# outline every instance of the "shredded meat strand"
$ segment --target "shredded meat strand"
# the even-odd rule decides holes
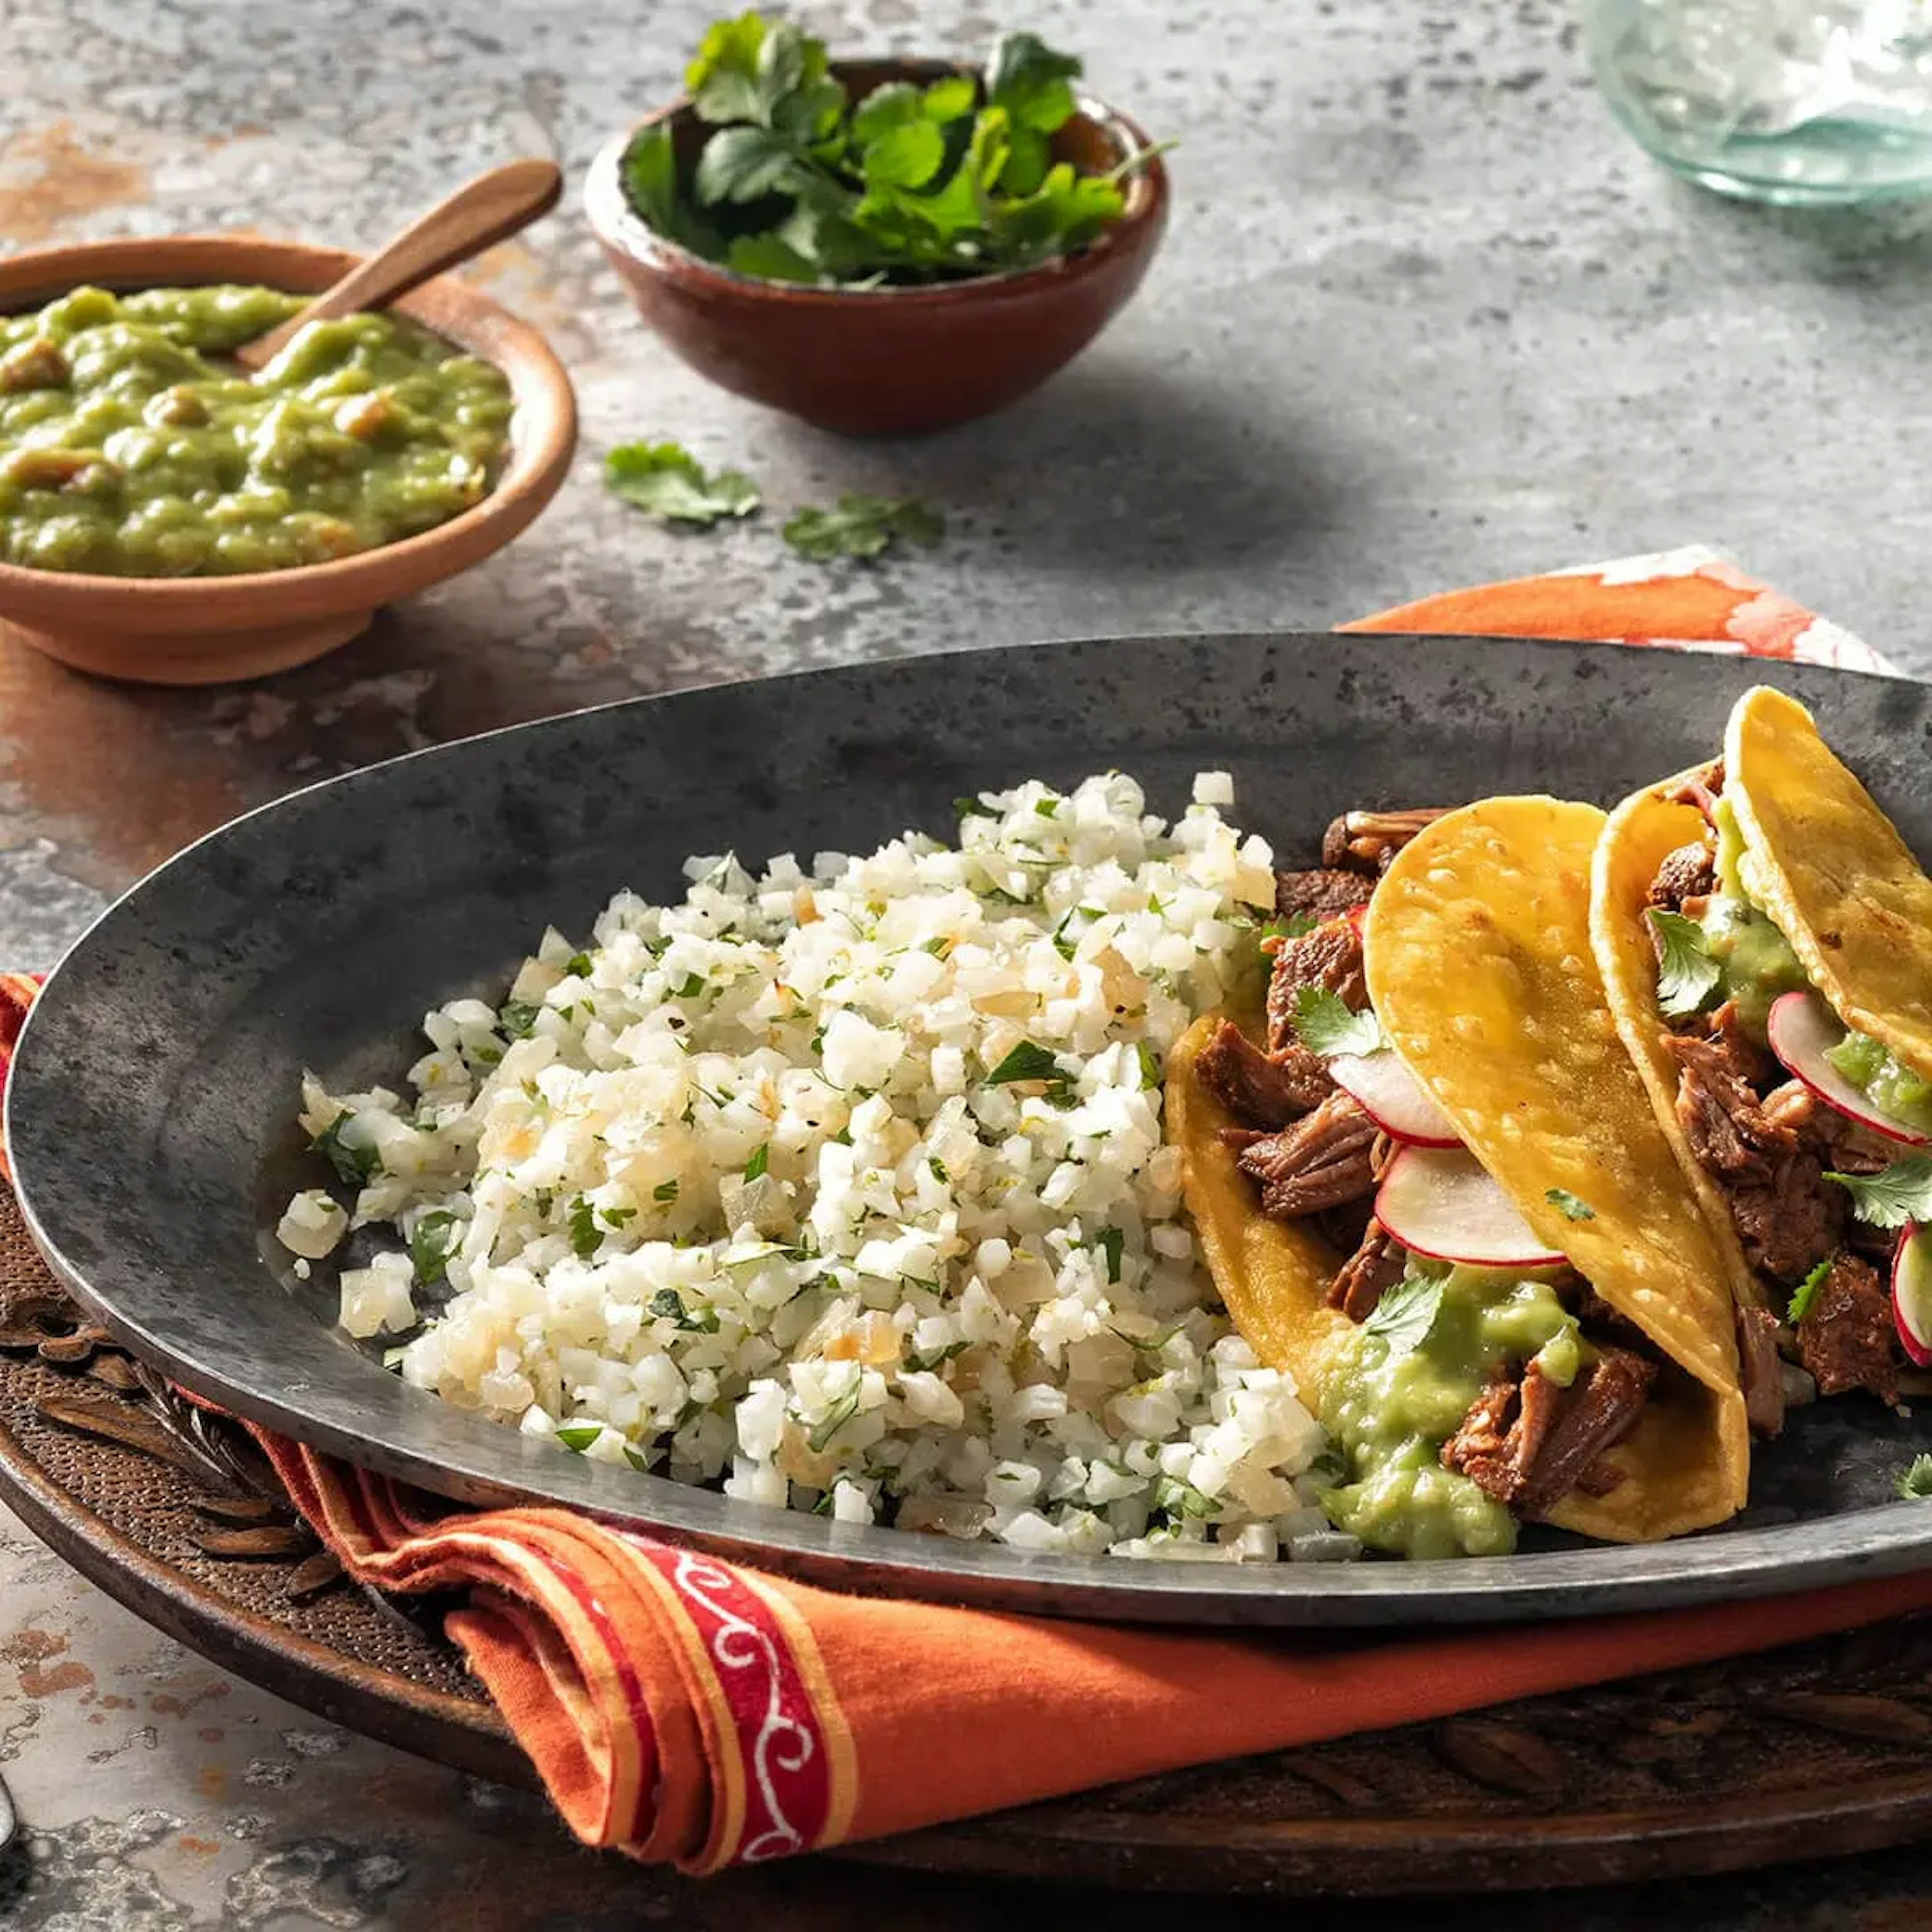
[[[1728,1003],[1712,1017],[1710,1033],[1702,1038],[1664,1034],[1663,1045],[1680,1069],[1676,1114],[1701,1164],[1714,1174],[1728,1180],[1765,1182],[1772,1179],[1775,1160],[1796,1150],[1798,1136],[1791,1129],[1766,1116],[1753,1084],[1760,1072],[1759,1055],[1738,1028],[1735,1006]]]
[[[1532,1360],[1520,1382],[1506,1372],[1494,1376],[1440,1453],[1443,1466],[1466,1475],[1498,1501],[1512,1504],[1520,1497],[1563,1404],[1563,1391]]]
[[[1275,910],[1278,916],[1311,918],[1324,921],[1367,904],[1374,890],[1374,880],[1354,870],[1327,866],[1314,869],[1276,872]]]
[[[1706,818],[1714,821],[1716,804],[1724,790],[1726,776],[1724,759],[1719,757],[1689,775],[1685,782],[1666,796],[1666,802],[1693,805],[1704,813]]]
[[[1418,808],[1388,812],[1349,812],[1333,820],[1324,835],[1322,853],[1324,867],[1345,868],[1376,874],[1385,871],[1396,854],[1427,824],[1442,815],[1444,808]]]
[[[1877,1271],[1866,1262],[1850,1254],[1838,1255],[1796,1330],[1799,1360],[1816,1379],[1820,1396],[1829,1396],[1858,1388],[1868,1390],[1894,1406],[1898,1402],[1899,1359],[1895,1328],[1886,1291]]]
[[[1785,1406],[1783,1380],[1777,1342],[1778,1322],[1767,1308],[1742,1305],[1736,1310],[1736,1324],[1741,1370],[1741,1380],[1748,1420],[1754,1433],[1767,1440],[1781,1433]]]
[[[1324,1071],[1317,1082],[1294,1060],[1270,1058],[1230,1022],[1222,1020],[1196,1059],[1195,1071],[1200,1084],[1242,1126],[1271,1132],[1302,1116],[1320,1102],[1332,1086]]]
[[[1298,1123],[1243,1150],[1237,1157],[1240,1170],[1262,1186],[1262,1212],[1271,1219],[1299,1220],[1367,1194],[1373,1184],[1370,1152],[1378,1132],[1375,1123],[1351,1096],[1337,1091]]]
[[[1630,1350],[1605,1346],[1582,1380],[1570,1390],[1514,1501],[1518,1514],[1528,1520],[1540,1518],[1572,1488],[1604,1453],[1624,1439],[1637,1424],[1657,1371],[1657,1364]]]
[[[1708,844],[1700,841],[1678,848],[1667,855],[1661,863],[1648,894],[1648,903],[1651,907],[1680,910],[1687,899],[1707,896],[1715,890],[1717,881],[1714,854]]]
[[[1339,1308],[1354,1322],[1363,1323],[1374,1310],[1385,1290],[1402,1276],[1406,1265],[1406,1255],[1383,1227],[1372,1217],[1359,1246],[1335,1277],[1325,1298],[1328,1306]]]
[[[1848,1204],[1843,1190],[1823,1180],[1823,1165],[1816,1154],[1801,1148],[1780,1159],[1765,1181],[1732,1184],[1726,1189],[1728,1206],[1748,1261],[1763,1274],[1782,1283],[1796,1283],[1834,1250],[1843,1237]]]
[[[1335,993],[1352,1009],[1359,1009],[1366,999],[1359,924],[1346,916],[1334,920],[1302,936],[1283,941],[1275,952],[1267,1001],[1269,1051],[1274,1054],[1304,1052],[1294,1026],[1298,994],[1304,987],[1318,987]]]

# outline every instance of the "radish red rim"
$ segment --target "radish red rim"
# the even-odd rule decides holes
[[[1402,1143],[1439,1149],[1457,1148],[1462,1143],[1450,1120],[1391,1048],[1372,1054],[1338,1053],[1328,1059],[1328,1069],[1335,1083],[1355,1100],[1384,1132]]]
[[[1559,1264],[1566,1258],[1544,1246],[1502,1188],[1467,1150],[1408,1146],[1398,1151],[1382,1177],[1376,1198],[1375,1217],[1397,1244],[1424,1258],[1486,1268],[1538,1268]]]
[[[1900,1342],[1916,1366],[1932,1366],[1932,1244],[1916,1224],[1908,1223],[1903,1231],[1894,1256],[1891,1282],[1892,1310]]]
[[[1922,1148],[1932,1145],[1932,1137],[1911,1128],[1879,1108],[1830,1062],[1828,1054],[1846,1038],[1848,1030],[1822,997],[1812,992],[1786,992],[1772,1004],[1767,1022],[1768,1041],[1776,1058],[1822,1105],[1899,1144]]]

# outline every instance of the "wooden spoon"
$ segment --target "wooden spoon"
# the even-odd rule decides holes
[[[472,180],[404,230],[289,320],[232,352],[235,360],[249,371],[260,370],[308,322],[380,308],[434,276],[518,232],[554,208],[560,197],[562,183],[560,170],[551,161],[525,158],[495,168]]]

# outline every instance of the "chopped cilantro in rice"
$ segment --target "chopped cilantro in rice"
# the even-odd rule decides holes
[[[356,1194],[353,1225],[379,1228],[384,1251],[340,1276],[342,1323],[352,1334],[407,1336],[388,1356],[408,1382],[588,1457],[718,1486],[741,1500],[1053,1551],[1232,1558],[1334,1554],[1310,1470],[1324,1438],[1286,1376],[1259,1365],[1219,1307],[1180,1208],[1180,1154],[1162,1143],[1158,1065],[1193,1017],[1254,986],[1254,925],[1273,911],[1272,855],[1221,818],[1232,789],[1222,773],[1197,780],[1195,805],[1171,826],[1150,815],[1132,779],[1110,773],[1062,795],[1037,782],[961,802],[958,847],[908,834],[867,857],[778,858],[755,878],[728,854],[689,861],[684,899],[668,908],[620,893],[583,950],[551,932],[497,1007],[461,999],[428,1016],[410,1103],[388,1090],[336,1096],[305,1082],[302,1123]],[[343,1228],[310,1192],[292,1204],[284,1236],[298,1254],[332,1250]]]

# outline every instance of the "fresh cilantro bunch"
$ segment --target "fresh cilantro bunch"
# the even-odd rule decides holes
[[[622,172],[632,207],[658,234],[741,273],[766,279],[850,287],[914,284],[997,273],[1075,252],[1091,243],[1124,210],[1123,180],[1157,151],[1142,150],[1104,176],[1084,175],[1052,154],[1052,138],[1076,112],[1072,86],[1082,64],[1024,32],[1001,37],[981,74],[951,74],[927,86],[888,82],[854,103],[830,70],[825,46],[789,22],[750,13],[712,26],[686,76],[694,112],[709,131],[692,167],[680,166],[668,121],[644,130],[627,152]]]

